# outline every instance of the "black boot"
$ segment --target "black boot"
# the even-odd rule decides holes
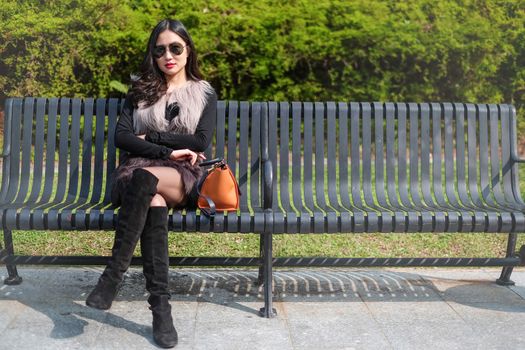
[[[178,336],[174,326],[171,311],[171,306],[169,302],[170,297],[166,295],[158,296],[150,295],[147,301],[151,304],[150,309],[152,311],[153,319],[152,325],[153,331],[153,337],[156,344],[164,348],[171,348],[177,345],[178,341]]]
[[[91,307],[104,310],[109,309],[117,293],[124,274],[127,270],[130,264],[135,248],[143,229],[152,198],[156,194],[158,179],[151,173],[143,169],[136,169],[133,173],[128,186],[122,197],[122,203],[118,215],[118,222],[115,234],[114,243],[110,260],[93,291],[89,295],[86,300],[86,304]]]
[[[144,275],[146,279],[146,288],[150,294],[148,300],[153,316],[153,337],[157,345],[164,348],[170,348],[175,346],[178,341],[178,336],[174,326],[169,302],[170,296],[168,285],[169,273],[168,234],[167,219],[168,209],[165,207],[151,207],[148,213],[147,220],[141,238],[141,252],[143,260]]]

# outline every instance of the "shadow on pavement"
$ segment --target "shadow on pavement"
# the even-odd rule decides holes
[[[341,269],[295,269],[274,271],[274,301],[287,303],[300,302],[330,302],[334,303],[353,302],[453,302],[478,308],[501,311],[507,313],[525,312],[525,303],[515,288],[524,289],[520,295],[525,295],[525,288],[516,286],[512,289],[500,286],[489,280],[458,280],[425,276],[422,269],[422,274],[376,269],[363,270]],[[82,334],[89,320],[123,329],[146,338],[153,344],[151,337],[151,315],[147,309],[145,283],[142,273],[137,268],[128,272],[116,301],[144,301],[144,307],[139,311],[145,315],[142,323],[131,321],[125,317],[135,311],[136,304],[119,303],[118,307],[106,312],[92,309],[84,305],[85,298],[95,284],[101,270],[94,268],[52,268],[28,268],[20,271],[24,281],[20,286],[0,286],[0,300],[14,300],[40,313],[43,319],[48,318],[55,324],[49,336],[56,339],[70,338]],[[173,301],[213,303],[256,315],[259,307],[263,306],[263,293],[262,286],[257,285],[257,270],[172,269],[170,285]],[[255,301],[257,308],[251,307]]]

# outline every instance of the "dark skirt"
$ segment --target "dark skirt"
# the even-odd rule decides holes
[[[197,201],[198,197],[196,188],[198,181],[203,174],[203,170],[197,163],[193,165],[188,161],[177,161],[166,159],[151,159],[139,157],[130,157],[117,167],[113,183],[112,196],[112,203],[116,206],[120,206],[120,199],[135,169],[149,167],[170,167],[178,171],[181,176],[184,193],[184,198],[180,204],[175,207],[175,209],[195,209],[197,206]]]

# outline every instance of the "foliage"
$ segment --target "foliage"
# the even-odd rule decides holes
[[[517,105],[520,116],[525,113],[525,0],[358,0],[274,1],[218,0],[185,2],[173,0],[152,0],[22,1],[7,0],[0,3],[0,98],[12,95],[80,96],[118,96],[122,94],[129,79],[140,63],[150,30],[161,18],[179,18],[192,34],[199,51],[202,69],[223,99],[262,100],[336,100],[445,101],[511,103]]]

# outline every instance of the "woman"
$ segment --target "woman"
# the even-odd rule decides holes
[[[115,132],[115,144],[121,151],[121,157],[112,193],[112,202],[120,207],[111,259],[95,287],[86,300],[86,305],[100,309],[109,309],[131,260],[137,242],[140,237],[146,288],[150,294],[148,300],[153,316],[153,338],[160,347],[174,347],[177,342],[177,334],[173,324],[169,300],[168,277],[169,261],[168,257],[167,222],[168,208],[191,208],[196,206],[195,186],[201,172],[197,163],[205,157],[201,153],[209,146],[215,126],[217,96],[209,83],[203,80],[197,64],[197,57],[193,41],[180,21],[163,20],[154,29],[150,36],[139,76],[133,80],[130,91],[125,101]]]

